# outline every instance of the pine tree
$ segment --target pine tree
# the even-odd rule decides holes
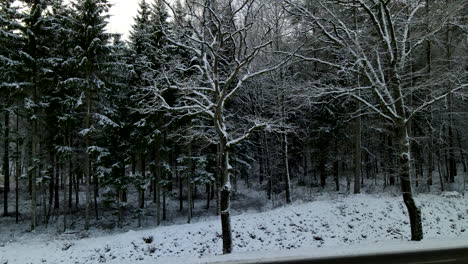
[[[18,51],[22,49],[24,45],[23,37],[18,32],[23,26],[18,22],[21,17],[19,9],[11,6],[11,1],[2,1],[0,4],[0,110],[4,117],[4,132],[3,136],[4,140],[3,144],[4,148],[3,159],[3,169],[2,173],[4,178],[3,216],[8,216],[8,195],[10,191],[10,156],[9,152],[10,146],[10,116],[14,106],[19,102],[14,102],[13,98],[18,95],[23,87],[19,74],[23,65],[20,57]]]
[[[76,87],[83,91],[82,96],[84,102],[82,106],[85,118],[84,122],[84,126],[80,133],[84,140],[84,161],[86,189],[85,214],[85,230],[89,229],[89,220],[91,197],[91,180],[94,180],[94,185],[99,184],[93,174],[93,163],[90,152],[95,149],[93,135],[95,129],[93,119],[93,115],[97,110],[96,100],[105,86],[102,75],[102,68],[107,60],[110,50],[107,44],[110,38],[109,34],[105,32],[110,5],[107,0],[77,0],[72,3],[73,10],[71,20],[71,27],[75,35],[73,53],[76,75],[70,81],[75,83]],[[94,197],[96,214],[97,214],[96,201],[97,194],[95,189]]]
[[[31,226],[33,230],[37,224],[37,213],[36,208],[38,187],[41,188],[44,222],[47,223],[48,215],[45,201],[46,197],[46,184],[51,178],[51,171],[47,170],[49,162],[46,157],[47,149],[51,150],[51,144],[44,143],[42,137],[47,131],[44,125],[45,119],[45,110],[47,102],[44,95],[48,93],[48,89],[54,86],[55,76],[52,69],[54,62],[53,54],[51,53],[54,43],[49,41],[49,35],[53,33],[50,24],[51,16],[46,13],[52,2],[44,0],[26,1],[25,3],[26,9],[23,20],[24,23],[23,34],[25,38],[25,49],[20,53],[24,64],[23,71],[25,80],[28,84],[28,88],[26,92],[26,100],[25,109],[32,124],[30,133],[32,148],[32,160],[31,181],[32,197],[31,201],[32,219]],[[40,183],[39,187],[36,183]]]

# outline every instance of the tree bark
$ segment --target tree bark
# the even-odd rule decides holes
[[[399,125],[396,130],[396,134],[399,144],[399,175],[401,184],[401,188],[404,202],[407,208],[410,220],[411,230],[411,240],[418,241],[423,240],[423,232],[422,225],[421,212],[414,201],[412,192],[410,176],[410,145],[406,125]]]
[[[226,145],[226,138],[221,137],[219,152],[218,154],[220,157],[222,168],[222,184],[220,196],[220,210],[222,230],[223,250],[223,254],[227,254],[232,253],[232,235],[230,215],[230,199],[231,189],[230,174],[229,151]]]
[[[189,146],[188,153],[188,168],[189,170],[187,176],[187,204],[188,210],[187,219],[187,223],[191,223],[192,215],[192,185],[191,181],[192,179],[192,175],[194,172],[194,167],[192,161],[192,143],[190,142],[188,148]]]
[[[59,157],[58,159],[56,154],[55,156],[56,161],[57,165],[57,168],[55,176],[54,193],[54,209],[59,209],[59,190],[60,184],[59,180],[61,175],[63,174],[63,170],[61,160]]]
[[[33,169],[31,173],[31,231],[35,230],[37,223],[37,213],[36,209],[37,201],[37,180],[39,173],[39,153],[38,146],[39,148],[38,137],[38,130],[37,119],[33,119],[32,144],[32,153],[30,162]],[[36,101],[37,93],[35,86],[34,93],[34,101]]]
[[[10,170],[9,161],[10,157],[9,156],[9,140],[10,124],[9,126],[10,120],[10,114],[9,110],[5,110],[5,115],[4,113],[5,121],[4,119],[5,124],[4,131],[4,151],[3,164],[4,186],[4,193],[3,191],[4,197],[4,207],[3,214],[4,216],[8,216],[8,196],[10,189]]]
[[[90,146],[89,130],[85,136],[85,169],[86,167],[85,180],[86,187],[85,194],[85,218],[84,229],[89,231],[90,222],[89,215],[91,199],[91,195],[90,191],[91,185],[91,176],[92,172],[90,155],[89,154],[88,149]],[[90,127],[91,103],[91,97],[90,99],[91,94],[89,90],[87,92],[87,110],[85,123],[88,130]]]
[[[283,155],[285,174],[285,193],[286,203],[291,203],[291,184],[289,168],[289,163],[288,158],[289,160],[288,149],[288,142],[287,135],[285,132],[283,136],[284,137],[283,142],[284,140],[284,157]]]
[[[19,221],[19,179],[21,175],[21,160],[20,143],[21,145],[19,134],[19,115],[17,111],[16,116],[16,153],[15,157],[16,161],[15,160],[16,165],[15,184],[15,220],[17,224]]]
[[[335,158],[333,168],[334,166],[334,173],[335,189],[337,192],[340,190],[339,175],[339,168],[338,151],[338,140],[335,136],[334,152],[335,150]]]

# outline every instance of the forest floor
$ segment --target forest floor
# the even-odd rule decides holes
[[[259,251],[267,252],[287,250],[299,250],[303,248],[316,248],[326,252],[357,245],[384,242],[399,243],[410,239],[410,230],[407,214],[400,195],[390,192],[382,194],[316,194],[309,202],[300,201],[268,211],[243,213],[232,217],[234,248],[236,253]],[[105,233],[95,230],[63,233],[43,232],[10,232],[0,233],[3,238],[0,242],[0,264],[58,263],[203,263],[208,258],[222,253],[220,221],[215,217],[210,217],[191,224],[180,224],[147,229],[131,230],[124,232],[117,230]],[[419,194],[416,198],[422,211],[425,241],[437,238],[454,238],[468,245],[468,198],[456,192],[447,192],[440,195],[430,194]],[[4,232],[10,228],[2,223]]]

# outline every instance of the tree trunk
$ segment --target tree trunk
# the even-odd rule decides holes
[[[429,133],[429,139],[428,162],[428,171],[427,182],[428,188],[430,191],[430,186],[432,186],[433,180],[434,163],[434,159],[433,155],[434,151],[433,129],[431,125],[433,121],[433,110],[432,105],[429,108],[430,117],[429,115],[429,127],[428,125]],[[426,57],[427,71],[428,77],[430,80],[432,73],[432,43],[430,37],[426,41]],[[426,7],[425,12],[428,19],[430,19],[430,1],[426,0],[425,3]],[[430,23],[427,20],[427,27],[426,31],[430,34],[430,26],[429,28]]]
[[[155,162],[156,166],[154,171],[155,185],[156,205],[156,222],[158,226],[160,225],[161,217],[161,189],[160,182],[162,167],[161,169],[162,164],[161,157],[161,153],[159,147],[160,146],[154,146],[156,154],[156,158]]]
[[[85,198],[85,221],[84,228],[85,230],[89,230],[90,222],[89,215],[91,199],[91,195],[90,191],[91,185],[91,176],[92,172],[90,155],[89,154],[88,149],[90,146],[89,132],[87,132],[85,136],[85,169],[86,167],[85,180],[86,188],[85,193],[86,197]],[[89,129],[90,127],[91,104],[91,102],[90,93],[88,90],[87,95],[87,103],[86,124],[86,128]]]
[[[33,170],[31,172],[31,231],[35,230],[37,223],[36,207],[37,203],[37,194],[36,189],[37,185],[36,183],[37,175],[39,172],[39,170],[37,162],[38,150],[37,135],[36,130],[37,132],[37,121],[33,119],[33,125],[32,146],[31,144],[32,149],[32,153],[30,162],[31,164],[29,165],[33,166]]]
[[[99,215],[98,213],[99,211],[97,199],[99,196],[99,181],[97,173],[96,174],[94,164],[93,162],[92,170],[93,188],[93,199],[94,203],[95,215],[96,220],[99,220]]]
[[[318,171],[319,169],[320,177],[320,186],[323,188],[325,188],[326,184],[326,155],[327,157],[328,153],[323,153],[319,158]]]
[[[16,116],[16,154],[15,156],[16,162],[15,187],[15,220],[17,224],[19,221],[19,179],[21,175],[21,156],[20,147],[19,126],[19,115],[17,111]]]
[[[457,136],[458,146],[461,162],[463,166],[463,172],[467,173],[467,167],[465,155],[463,149],[460,133],[458,129],[456,130]]]
[[[285,174],[285,193],[286,203],[291,203],[291,184],[290,180],[289,163],[288,158],[289,160],[288,149],[288,141],[286,132],[283,136],[284,151],[283,155]]]
[[[206,185],[206,209],[209,209],[210,207],[211,189],[211,185],[212,184],[208,183]]]
[[[144,186],[145,187],[146,185],[146,158],[144,153],[143,153],[140,158],[141,160],[141,173]],[[145,188],[143,188],[141,190],[141,201],[140,208],[143,209],[144,209],[145,205]]]
[[[181,173],[178,173],[176,170],[176,177],[178,182],[179,188],[179,211],[182,212],[183,210],[183,181]]]
[[[4,123],[5,121],[4,140],[4,151],[3,164],[4,186],[4,207],[3,214],[4,216],[8,216],[8,196],[10,189],[10,173],[9,158],[10,160],[9,153],[9,139],[10,125],[9,127],[10,119],[10,114],[9,110],[5,110],[5,118]]]
[[[61,175],[63,174],[63,170],[61,161],[62,160],[58,159],[57,164],[57,168],[55,177],[54,192],[54,209],[59,209],[59,190],[60,184],[59,180]],[[57,161],[57,158],[55,154],[55,158]]]
[[[439,146],[437,153],[438,161],[438,166],[439,178],[441,190],[443,193],[444,189],[444,180],[442,166],[441,155],[441,151]]]
[[[49,199],[48,201],[49,211],[47,215],[47,219],[48,218],[53,204],[54,202],[55,194],[54,196],[55,185],[54,187],[55,183],[56,174],[58,169],[55,155],[51,153],[49,153],[49,159],[47,162],[52,165],[52,168],[51,169],[47,169],[49,175],[51,175],[48,186],[49,188]],[[53,155],[53,159],[52,157]]]
[[[187,223],[191,223],[192,215],[192,185],[191,178],[192,180],[192,175],[194,172],[194,167],[192,161],[192,144],[190,141],[188,148],[188,167],[189,171],[187,175],[187,202],[188,212],[187,219]]]
[[[64,181],[63,179],[65,186],[64,185],[63,200],[63,207],[62,205],[63,211],[63,232],[65,232],[68,224],[67,223],[67,217],[69,206],[68,208],[69,204],[67,202],[68,195],[67,192],[67,188],[66,184],[67,180],[66,174],[62,172],[64,175]],[[68,167],[69,172],[71,168],[72,167]]]
[[[448,178],[450,183],[454,183],[457,172],[455,156],[454,150],[453,119],[453,97],[451,92],[447,96],[447,100],[448,124],[448,163],[447,167],[448,171]],[[452,34],[451,33],[451,23],[446,23],[446,56],[447,70],[450,71],[452,70],[452,65],[451,60],[452,56],[451,41]],[[447,88],[449,92],[452,88],[452,80],[448,79]],[[446,6],[449,6],[451,1],[450,0],[446,0]]]
[[[335,158],[333,168],[334,166],[334,173],[335,189],[337,192],[340,190],[339,175],[339,167],[338,150],[338,140],[335,136],[334,152],[335,150]]]
[[[232,234],[230,216],[230,196],[231,190],[230,173],[229,152],[226,146],[226,139],[221,138],[220,146],[218,156],[219,154],[221,162],[222,168],[222,182],[220,202],[221,225],[222,227],[223,253],[224,254],[228,254],[232,252]]]
[[[78,209],[79,207],[80,202],[79,193],[80,189],[79,176],[83,174],[81,171],[80,175],[78,173],[74,173],[73,176],[75,188],[75,208]]]
[[[69,181],[68,188],[68,211],[70,211],[72,207],[73,188],[73,174],[72,157],[70,152],[69,156],[70,155],[67,160],[68,162],[68,183]],[[71,143],[70,145],[71,148]],[[69,141],[71,142],[71,140]]]
[[[409,216],[410,220],[411,230],[411,240],[418,241],[423,240],[423,231],[422,226],[421,211],[417,206],[413,198],[411,185],[410,172],[410,145],[406,125],[400,125],[396,130],[396,134],[399,144],[399,176],[401,184],[401,188],[403,195],[403,199],[408,211]]]

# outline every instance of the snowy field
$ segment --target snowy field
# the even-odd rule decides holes
[[[409,239],[410,230],[405,208],[400,196],[363,194],[337,196],[331,199],[326,195],[307,203],[297,203],[266,212],[237,215],[232,217],[235,256],[243,252],[293,252],[306,249],[314,248],[323,253],[332,254],[346,248],[372,244],[376,242],[398,244]],[[221,254],[222,248],[220,223],[217,219],[190,224],[168,226],[103,236],[89,237],[87,233],[64,234],[51,235],[28,233],[21,233],[0,245],[0,264],[59,263],[204,263],[220,257],[212,257]],[[417,200],[422,210],[425,239],[430,242],[433,238],[456,239],[458,244],[468,244],[468,199],[456,193],[448,193],[444,195],[418,195]],[[417,247],[419,242],[410,242]]]

